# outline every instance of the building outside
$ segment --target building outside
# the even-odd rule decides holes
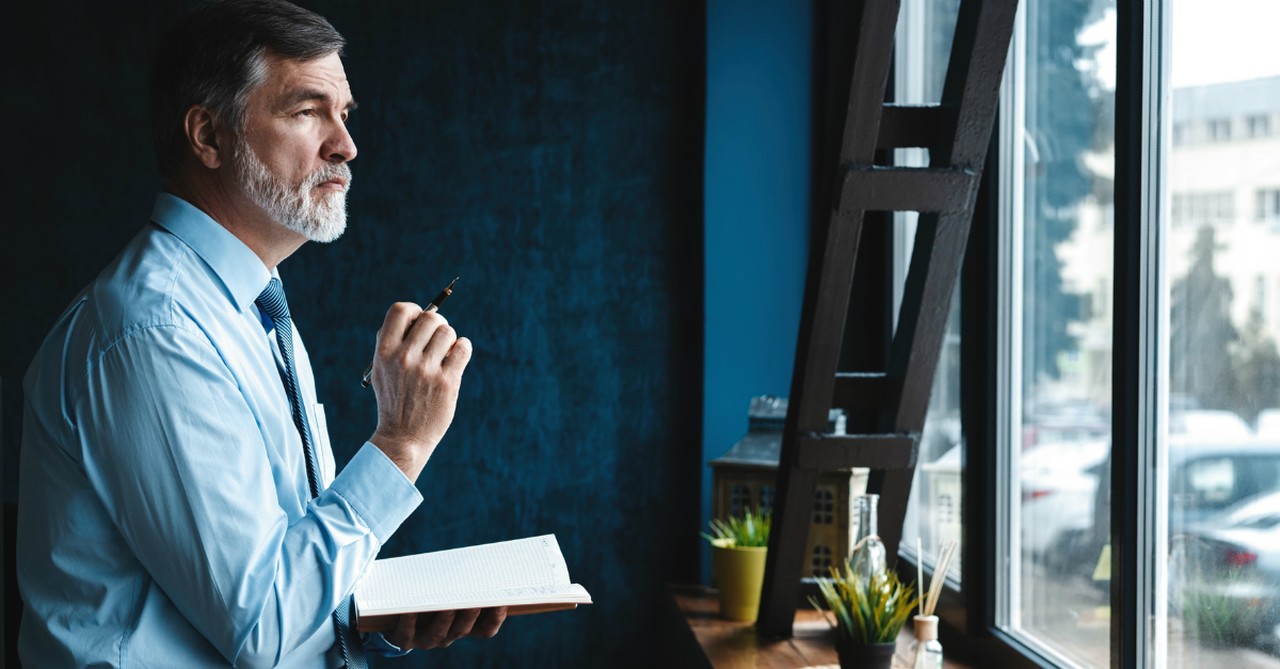
[[[1229,285],[1229,315],[1236,332],[1243,332],[1253,317],[1259,318],[1263,335],[1275,340],[1280,331],[1280,76],[1173,89],[1167,197],[1161,209],[1169,222],[1166,244],[1168,279],[1171,285],[1189,272],[1198,235],[1212,234],[1214,272]],[[1082,318],[1068,327],[1080,347],[1060,362],[1062,395],[1108,405],[1111,391],[1112,202],[1092,195],[1079,203],[1079,224],[1074,235],[1057,249],[1063,261],[1065,290],[1085,296]],[[1085,163],[1097,180],[1110,181],[1113,177],[1113,151],[1085,156]],[[1094,192],[1111,193],[1109,186]]]

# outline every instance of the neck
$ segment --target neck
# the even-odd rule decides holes
[[[305,237],[284,227],[271,218],[247,197],[240,188],[211,170],[203,170],[199,173],[187,175],[166,185],[168,191],[195,206],[221,225],[248,247],[260,258],[268,270],[274,270],[277,265],[291,255],[307,241]]]

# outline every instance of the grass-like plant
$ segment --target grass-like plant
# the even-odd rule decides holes
[[[700,534],[712,544],[728,547],[768,547],[771,521],[770,511],[754,511],[749,509],[739,516],[732,516],[726,519],[713,519],[710,523],[711,534],[704,532]]]
[[[1198,583],[1184,586],[1181,598],[1181,618],[1189,633],[1208,646],[1250,642],[1261,627],[1266,609],[1228,593],[1231,586],[1243,580],[1244,576],[1241,570],[1235,569],[1227,572],[1209,582]]]
[[[904,624],[913,616],[918,603],[918,598],[912,585],[904,584],[892,570],[872,576],[869,584],[860,583],[847,560],[841,570],[834,566],[830,568],[830,579],[819,579],[818,584],[820,592],[830,611],[827,621],[835,629],[837,636],[856,644],[867,644],[895,642]],[[815,608],[822,609],[817,599],[811,597],[810,602]]]

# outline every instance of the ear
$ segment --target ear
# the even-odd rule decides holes
[[[192,105],[185,113],[183,119],[184,134],[193,155],[208,169],[217,169],[225,157],[221,151],[217,130],[218,126],[213,116],[207,109],[200,105]]]

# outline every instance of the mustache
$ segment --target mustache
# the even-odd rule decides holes
[[[328,163],[322,166],[306,178],[303,184],[303,188],[308,191],[313,188],[326,181],[337,178],[343,179],[346,183],[349,190],[352,180],[352,173],[348,165],[345,162],[341,163]]]

